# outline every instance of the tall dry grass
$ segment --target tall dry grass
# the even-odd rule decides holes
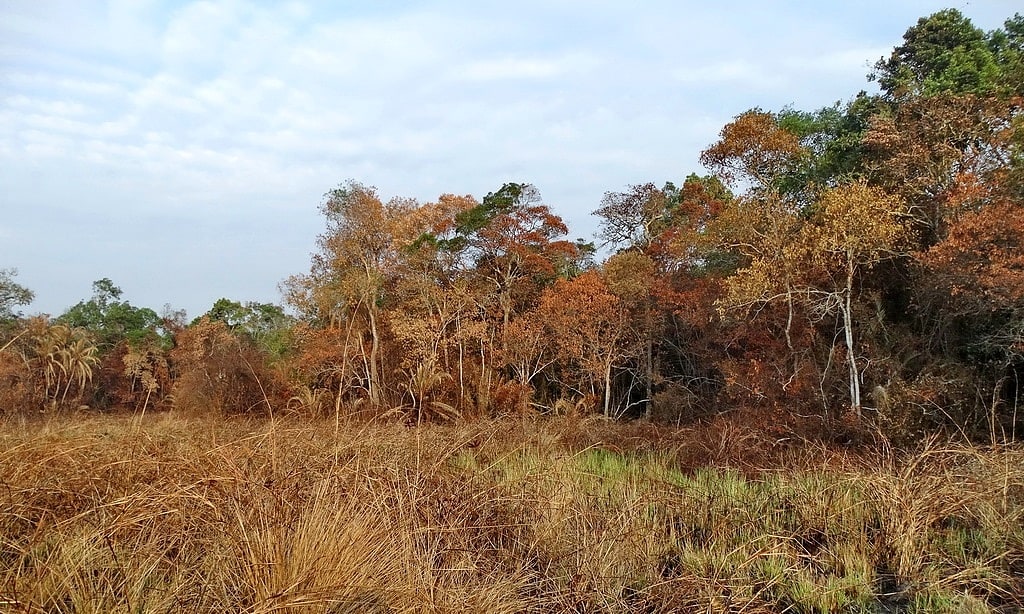
[[[691,612],[1011,612],[1024,607],[1024,452],[1019,448],[980,449],[930,446],[908,456],[885,451],[858,455],[816,447],[781,447],[739,427],[682,431],[572,419],[490,422],[416,428],[385,424],[347,424],[336,430],[333,422],[188,419],[167,415],[145,418],[83,417],[2,424],[0,452],[0,612]]]

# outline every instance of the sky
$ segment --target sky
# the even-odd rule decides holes
[[[92,281],[110,277],[133,305],[161,310],[165,304],[198,317],[222,297],[240,301],[281,302],[278,284],[288,276],[306,272],[324,223],[318,209],[324,193],[349,179],[377,187],[382,197],[409,197],[429,203],[445,192],[481,197],[510,181],[531,183],[570,227],[570,238],[593,239],[599,223],[591,214],[605,193],[648,182],[681,182],[690,172],[702,173],[698,157],[732,118],[750,108],[815,110],[875,88],[866,78],[874,62],[887,55],[918,18],[952,6],[989,31],[1020,10],[1012,0],[941,2],[910,0],[844,2],[523,0],[323,2],[0,0],[0,268],[18,268],[16,281],[37,294],[24,312],[58,314],[91,295]]]

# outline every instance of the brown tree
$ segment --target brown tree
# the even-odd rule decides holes
[[[172,390],[175,408],[194,413],[262,413],[273,416],[276,409],[283,405],[284,388],[278,374],[267,367],[266,356],[247,340],[233,334],[223,322],[210,320],[204,317],[178,334],[170,358],[177,375]]]
[[[400,199],[382,202],[374,188],[350,182],[326,194],[321,210],[327,219],[328,230],[319,238],[319,251],[314,255],[310,274],[289,279],[285,284],[286,299],[309,317],[314,317],[324,325],[345,330],[344,362],[354,360],[362,364],[367,397],[373,406],[380,404],[384,387],[382,357],[382,311],[387,299],[387,290],[398,272],[404,248],[420,234],[413,212],[418,208],[416,202]]]
[[[861,408],[861,380],[855,336],[854,303],[859,273],[883,260],[900,254],[905,231],[901,216],[904,209],[900,200],[862,182],[855,182],[827,190],[821,196],[808,220],[791,215],[787,218],[782,208],[758,222],[744,224],[739,218],[731,228],[746,240],[736,244],[750,260],[749,264],[727,280],[728,293],[721,303],[722,308],[754,308],[777,301],[784,301],[788,305],[787,344],[793,350],[790,332],[797,303],[815,314],[840,313],[849,375],[848,382],[851,407],[859,415]]]
[[[865,163],[871,182],[904,199],[919,249],[927,249],[944,239],[950,224],[962,214],[985,204],[1002,188],[1007,187],[1018,135],[1022,132],[1016,120],[1020,101],[943,93],[935,96],[906,99],[890,114],[879,114],[873,117],[864,139],[867,158]]]
[[[555,339],[562,359],[567,365],[578,369],[586,385],[596,392],[595,383],[603,386],[603,412],[606,417],[612,417],[612,381],[615,368],[637,352],[636,336],[630,325],[628,312],[621,299],[611,292],[604,280],[597,272],[590,271],[572,280],[560,280],[542,295],[536,314],[550,330],[551,338]]]
[[[701,154],[700,161],[728,185],[735,187],[744,187],[754,193],[777,192],[778,181],[797,165],[808,154],[797,135],[783,128],[774,115],[754,108],[738,116],[720,131],[720,139]]]

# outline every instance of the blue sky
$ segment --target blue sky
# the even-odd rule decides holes
[[[751,107],[815,109],[872,88],[864,76],[918,18],[952,5],[988,31],[1019,10],[1011,0],[947,3],[924,1],[802,2],[614,2],[571,0],[500,2],[243,2],[234,0],[189,2],[5,0],[0,12],[0,268],[19,268],[18,282],[37,293],[26,313],[57,313],[90,295],[92,281],[109,276],[134,305],[159,309],[166,303],[198,316],[220,298],[279,302],[277,284],[288,275],[305,272],[323,224],[317,209],[323,193],[349,178],[378,187],[382,195],[432,200],[444,192],[482,196],[509,181],[533,182],[576,237],[592,238],[598,222],[590,216],[604,193],[638,183],[676,181],[699,171],[698,155],[732,117]]]

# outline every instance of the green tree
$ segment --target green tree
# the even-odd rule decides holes
[[[787,108],[775,114],[779,126],[797,137],[806,152],[782,177],[777,184],[781,193],[790,195],[805,205],[812,204],[818,191],[849,181],[862,173],[865,153],[863,138],[871,123],[871,118],[886,108],[878,96],[870,96],[862,92],[847,104],[839,103],[810,112]]]
[[[990,35],[990,44],[1002,69],[1002,85],[1004,90],[1016,95],[1024,94],[1024,16],[1016,14],[1011,18],[1006,20],[1002,30],[997,30]]]
[[[104,278],[93,282],[93,297],[86,301],[81,301],[64,312],[56,321],[74,328],[81,328],[87,330],[97,338],[98,344],[103,350],[108,350],[123,341],[135,346],[147,343],[155,343],[161,345],[170,345],[170,337],[163,327],[163,319],[152,309],[135,307],[128,302],[120,300],[124,292],[108,278]]]
[[[21,316],[19,312],[14,311],[15,307],[30,304],[34,299],[34,293],[30,290],[15,282],[13,278],[17,276],[17,269],[0,269],[0,322],[9,321]]]
[[[1011,60],[1006,52],[1017,42],[1009,35],[987,35],[956,9],[946,9],[921,19],[903,35],[903,44],[895,48],[889,58],[879,59],[870,78],[877,80],[885,95],[895,99],[916,95],[933,95],[940,92],[986,95],[1005,92],[1004,68],[999,59]],[[1003,59],[997,52],[1000,43],[1003,47]],[[1014,87],[1018,92],[1021,87],[1019,83]]]
[[[288,333],[295,320],[286,313],[281,306],[269,303],[262,303],[250,301],[243,303],[222,298],[215,302],[211,309],[203,316],[213,321],[223,322],[233,333],[244,335],[256,345],[274,357],[281,357],[288,348]]]

